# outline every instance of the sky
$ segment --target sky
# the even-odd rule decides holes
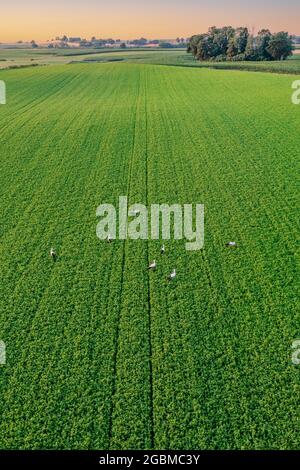
[[[275,32],[283,30],[300,35],[300,0],[294,0],[116,0],[0,0],[0,15],[1,19],[0,42],[10,42],[20,40],[31,40],[42,41],[66,34],[68,36],[79,36],[88,39],[92,36],[105,38],[109,37],[125,39],[131,39],[140,37],[166,39],[189,36],[206,31],[211,25],[220,26],[228,25],[237,26],[247,26],[255,32],[262,28],[268,28]]]

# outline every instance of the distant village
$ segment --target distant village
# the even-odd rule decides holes
[[[156,39],[152,40],[144,38],[130,40],[114,39],[110,38],[106,39],[98,39],[94,37],[87,39],[79,37],[67,37],[66,35],[49,40],[45,42],[38,42],[34,40],[29,42],[19,41],[9,44],[5,44],[5,46],[31,47],[34,48],[71,48],[116,48],[120,49],[133,48],[184,48],[187,46],[188,38],[164,39]]]
[[[0,43],[0,47],[40,48],[59,49],[63,48],[67,49],[78,48],[108,48],[115,49],[138,48],[187,48],[190,38],[177,37],[176,39],[150,39],[142,38],[131,40],[114,39],[110,38],[106,39],[98,39],[94,37],[87,39],[79,37],[68,37],[64,34],[62,37],[58,37],[42,42],[38,42],[33,39],[29,42],[20,40],[12,43]],[[293,39],[294,44],[300,48],[300,36],[294,36]]]

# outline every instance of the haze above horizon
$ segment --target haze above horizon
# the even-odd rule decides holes
[[[12,0],[7,4],[1,7],[2,26],[0,36],[0,42],[11,42],[19,40],[28,41],[32,39],[43,41],[62,35],[90,38],[91,36],[130,39],[141,37],[154,38],[163,38],[188,37],[194,34],[206,31],[211,25],[222,26],[226,25],[239,26],[248,26],[250,30],[257,31],[262,28],[268,28],[274,31],[286,30],[291,34],[299,34],[300,0],[264,0],[263,5],[261,0],[213,0],[209,2],[202,0],[188,0],[184,2],[177,0],[154,0],[150,2],[134,0],[114,0],[113,4],[103,0],[86,0],[83,4],[82,0],[52,0],[51,2],[43,0]]]

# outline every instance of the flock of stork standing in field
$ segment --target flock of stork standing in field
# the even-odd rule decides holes
[[[172,272],[168,275],[167,280],[170,281],[174,280],[176,277],[177,275],[175,267]],[[148,269],[151,270],[155,270],[157,266],[156,260],[153,261],[153,262],[149,264]],[[164,255],[165,253],[165,246],[164,244],[161,248],[160,253],[161,251],[161,255]]]
[[[172,272],[167,276],[167,281],[172,281],[177,277],[177,273],[175,267]],[[51,248],[50,252],[50,256],[54,262],[55,262],[57,258],[57,254],[55,249]],[[156,260],[155,260],[149,264],[148,269],[152,271],[156,270],[157,266]],[[237,248],[237,243],[235,242],[228,242],[225,247],[232,248]],[[166,250],[165,249],[165,245],[162,245],[161,249],[160,250],[161,255],[164,255]],[[112,243],[113,239],[109,236],[108,235],[107,240],[108,243]]]

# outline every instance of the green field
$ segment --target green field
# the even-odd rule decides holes
[[[300,321],[296,295],[296,243],[298,228],[296,173],[300,146],[300,108],[291,104],[291,85],[296,76],[288,75],[121,63],[62,65],[0,71],[0,78],[7,84],[7,105],[0,107],[0,171],[0,266],[0,339],[6,343],[7,364],[0,367],[0,449],[299,449],[299,368],[291,364],[291,343],[298,338]],[[96,239],[96,207],[103,202],[117,204],[119,195],[127,195],[132,203],[205,203],[205,248],[198,252],[186,252],[183,241],[167,241],[165,257],[159,255],[160,241],[119,241],[109,244]],[[179,275],[174,283],[166,283],[165,276],[176,266]],[[56,264],[48,256],[51,245],[59,251]],[[156,272],[149,272],[146,266],[155,258],[159,264]],[[239,244],[237,250],[228,250],[224,244],[233,239]]]
[[[285,61],[237,62],[198,62],[191,54],[187,54],[186,50],[171,49],[152,49],[148,50],[142,49],[115,50],[107,49],[28,49],[10,49],[0,48],[0,69],[9,68],[13,68],[43,65],[65,64],[83,62],[95,63],[112,62],[114,61],[132,63],[177,66],[207,68],[211,68],[221,70],[237,70],[295,74],[300,75],[300,54],[295,53],[292,57]]]
[[[202,68],[210,68],[220,70],[238,70],[264,72],[277,73],[296,74],[300,75],[300,55],[296,54],[285,61],[236,62],[228,62],[199,61],[195,60],[193,56],[184,50],[152,51],[125,51],[97,53],[72,57],[72,62],[76,62],[80,61],[87,62],[96,62],[121,61],[132,63],[138,63],[175,66],[195,67]],[[68,58],[65,55],[64,60]]]

